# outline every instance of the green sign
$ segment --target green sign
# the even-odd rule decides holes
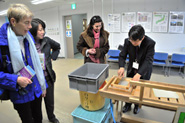
[[[71,10],[76,9],[76,4],[71,4],[71,9],[73,9]]]

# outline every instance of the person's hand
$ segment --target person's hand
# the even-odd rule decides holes
[[[132,80],[135,81],[139,81],[141,76],[138,72],[137,75],[136,73]],[[131,87],[136,88],[136,86],[134,85]]]
[[[132,80],[135,81],[139,81],[141,76],[138,72],[137,74],[135,74]]]
[[[42,94],[42,97],[45,97],[46,95],[46,90],[44,90]]]
[[[23,77],[19,76],[17,79],[17,81],[18,85],[19,85],[24,88],[29,84],[33,83],[32,82],[31,80],[25,77]]]
[[[124,68],[122,66],[118,71],[118,76],[120,77],[124,77]]]
[[[92,48],[88,50],[88,53],[91,54],[96,54],[96,49]]]

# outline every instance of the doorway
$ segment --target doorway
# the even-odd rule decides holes
[[[66,55],[68,55],[65,57],[70,58],[74,58],[74,55],[79,54],[79,53],[76,47],[77,43],[78,43],[80,34],[87,28],[87,14],[76,14],[78,15],[65,16],[64,19],[65,23],[66,41],[66,51],[67,51]]]
[[[65,35],[66,39],[65,37],[66,41],[66,48],[67,46],[66,51],[67,51],[66,54],[67,56],[65,57],[70,58],[74,58],[74,53],[73,48],[74,50],[73,45],[73,41],[72,26],[72,16],[66,16],[64,17],[65,27]]]

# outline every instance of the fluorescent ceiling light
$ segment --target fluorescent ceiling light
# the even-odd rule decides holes
[[[31,3],[34,4],[39,4],[52,1],[54,0],[32,0]]]
[[[6,15],[7,14],[7,10],[2,10],[4,11],[0,11],[0,15]]]

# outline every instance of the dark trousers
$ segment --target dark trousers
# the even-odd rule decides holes
[[[131,103],[129,103],[125,102],[125,105],[130,106],[133,104]],[[137,105],[138,107],[138,104],[135,104],[135,107]]]
[[[33,101],[21,104],[12,104],[14,105],[14,109],[17,110],[18,113],[20,118],[21,118],[22,122],[23,123],[42,123],[42,111],[41,107],[42,97],[41,95],[38,99],[36,96],[34,101],[33,99]]]
[[[50,76],[47,76],[45,77],[49,87],[47,89],[46,93],[46,97],[44,98],[45,104],[46,109],[48,118],[50,121],[55,119],[56,118],[54,114],[54,84],[49,77]]]

